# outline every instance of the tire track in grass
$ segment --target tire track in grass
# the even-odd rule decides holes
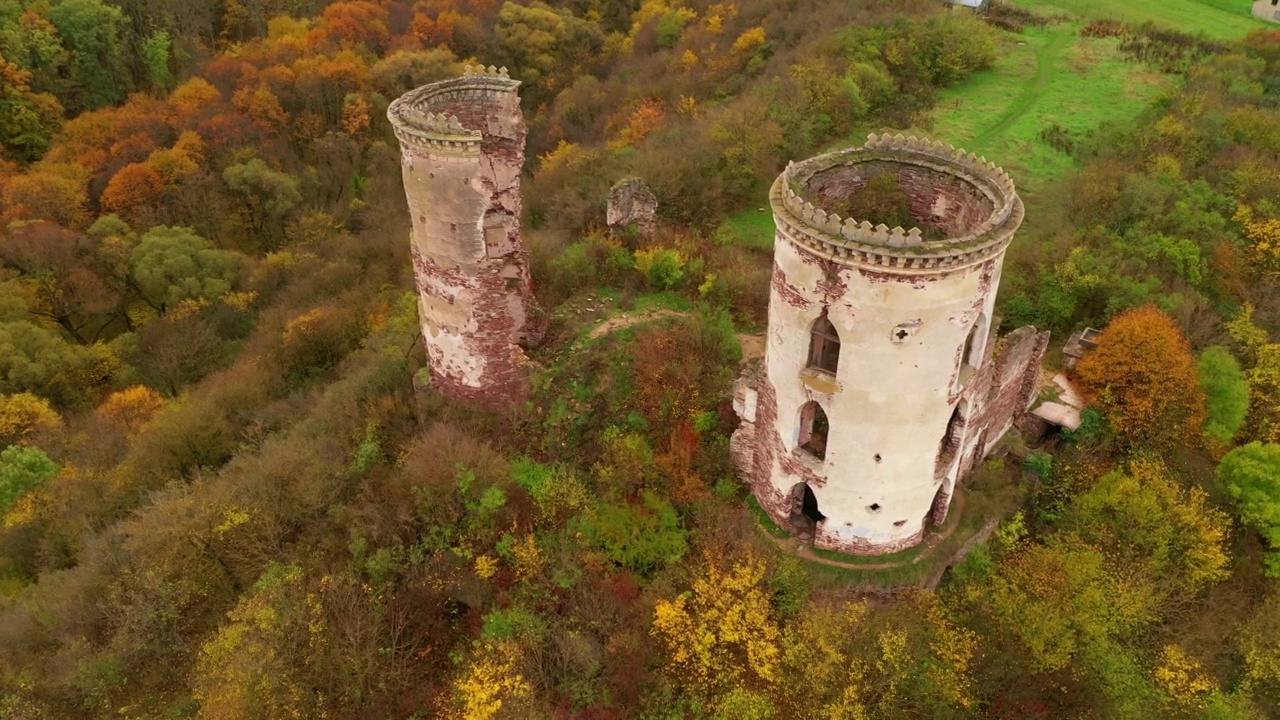
[[[993,125],[975,136],[972,143],[975,148],[989,148],[992,140],[999,137],[1030,111],[1044,94],[1052,79],[1053,72],[1061,67],[1060,62],[1074,38],[1074,32],[1064,28],[1062,32],[1051,36],[1046,44],[1036,55],[1036,70],[1019,95],[997,118]]]

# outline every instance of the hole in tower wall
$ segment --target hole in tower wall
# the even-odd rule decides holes
[[[986,318],[985,313],[980,313],[972,326],[966,338],[961,357],[961,370],[970,369],[969,376],[980,365],[984,354],[986,341],[985,333],[986,329]],[[967,381],[968,377],[961,377],[962,381]]]
[[[882,509],[881,505],[877,503],[873,503],[867,507],[867,510],[872,513],[878,513]]]
[[[792,487],[791,493],[791,511],[789,521],[794,526],[811,526],[826,520],[826,516],[820,512],[817,499],[811,487],[807,483],[801,482]]]
[[[904,344],[917,333],[923,323],[918,319],[899,324],[893,330],[890,337],[893,343],[898,344]]]
[[[939,442],[935,473],[935,479],[944,477],[958,451],[964,431],[965,418],[962,409],[964,405],[963,401],[954,408],[943,435]]]

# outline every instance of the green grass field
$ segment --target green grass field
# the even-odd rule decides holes
[[[993,68],[983,71],[944,91],[930,119],[921,127],[910,131],[943,140],[990,159],[1010,171],[1030,203],[1047,182],[1061,175],[1074,163],[1071,156],[1048,145],[1040,136],[1046,128],[1056,125],[1065,129],[1070,137],[1077,140],[1107,122],[1126,122],[1137,116],[1156,95],[1171,84],[1171,80],[1136,63],[1125,62],[1119,52],[1117,38],[1081,38],[1079,23],[1061,23],[1039,28],[1030,27],[1022,34],[1003,33],[1000,55]]]
[[[1046,14],[1054,14],[1054,10],[1087,20],[1108,19],[1137,24],[1148,22],[1191,34],[1202,34],[1217,39],[1225,40],[1238,38],[1255,29],[1275,26],[1251,17],[1251,0],[1010,0],[1013,4]]]

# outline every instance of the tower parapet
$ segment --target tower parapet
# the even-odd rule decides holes
[[[1033,399],[1047,334],[1023,328],[998,343],[992,335],[994,305],[1004,253],[1026,214],[1009,175],[991,162],[942,143],[910,137],[871,135],[865,145],[790,164],[772,186],[770,195],[777,231],[765,357],[761,368],[750,368],[735,387],[735,405],[742,420],[730,446],[736,464],[765,509],[783,526],[812,524],[816,546],[865,554],[891,552],[918,543],[930,526],[944,521],[958,481],[991,449]]]
[[[528,256],[522,242],[519,224],[521,212],[520,176],[524,160],[526,130],[517,93],[520,82],[509,77],[505,68],[467,66],[463,76],[438,82],[412,90],[391,103],[387,114],[401,147],[404,187],[413,225],[411,245],[420,304],[420,317],[434,385],[448,397],[494,405],[520,398],[524,391],[526,358],[521,346],[538,342],[545,328],[532,291]]]
[[[839,262],[909,273],[949,269],[977,263],[1002,253],[1012,239],[1026,212],[1009,176],[1000,166],[944,143],[901,136],[871,136],[863,147],[842,150],[788,165],[769,193],[779,230],[798,243]],[[873,223],[870,218],[843,217],[835,206],[864,188],[871,177],[882,172],[896,173],[910,203],[913,219],[942,236],[931,240],[918,225],[907,228]]]

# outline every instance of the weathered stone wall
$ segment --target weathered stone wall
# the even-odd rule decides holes
[[[1004,250],[1022,218],[1022,206],[1005,174],[984,161],[935,144],[873,138],[873,149],[832,154],[790,167],[770,192],[778,227],[764,367],[747,373],[734,389],[742,423],[730,444],[735,462],[764,508],[785,526],[796,484],[808,483],[825,518],[816,528],[815,545],[850,552],[885,553],[917,544],[931,524],[944,521],[957,480],[980,459],[1027,406],[1046,338],[1029,328],[998,344],[990,333]],[[958,237],[946,242],[926,242],[904,230],[842,220],[800,199],[810,179],[830,168],[849,179],[848,167],[862,160],[873,160],[882,171],[898,162],[913,179],[940,177],[938,194],[919,186],[910,190],[935,204],[944,196]],[[836,374],[808,366],[812,326],[824,311],[841,339]],[[803,406],[815,401],[830,420],[825,453],[821,459],[801,446]]]
[[[841,165],[814,175],[806,184],[803,194],[821,207],[838,207],[865,187],[872,177],[882,173],[892,174],[906,197],[911,218],[918,224],[933,227],[953,237],[959,237],[979,225],[992,213],[992,202],[976,187],[953,175],[924,167],[881,161]]]
[[[637,234],[644,236],[652,234],[656,227],[657,201],[656,197],[643,180],[637,177],[631,177],[620,180],[611,187],[608,199],[606,221],[610,230],[616,233],[634,227]]]
[[[401,144],[404,185],[412,220],[412,253],[420,300],[420,318],[434,386],[450,398],[494,406],[523,397],[527,361],[521,346],[538,342],[545,327],[532,293],[529,260],[520,237],[521,194],[520,185],[526,131],[516,91],[520,84],[494,68],[467,69],[466,76],[418,88],[392,103],[388,113]]]

